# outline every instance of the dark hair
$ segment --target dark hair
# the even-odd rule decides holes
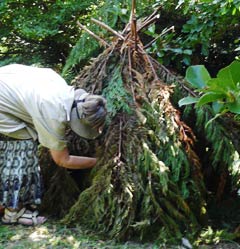
[[[104,125],[107,113],[106,104],[106,100],[101,96],[97,95],[93,95],[89,94],[91,95],[86,96],[85,100],[82,104],[82,112],[85,118],[86,122],[90,124],[93,127],[97,129],[102,126]]]

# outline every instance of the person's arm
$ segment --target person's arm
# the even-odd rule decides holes
[[[70,169],[85,169],[94,167],[96,163],[96,158],[86,157],[69,155],[69,152],[67,148],[64,149],[60,151],[54,150],[51,149],[50,152],[52,157],[56,164],[62,167]]]

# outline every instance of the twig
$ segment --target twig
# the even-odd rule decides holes
[[[123,40],[124,40],[124,38],[121,34],[114,30],[110,27],[104,23],[100,21],[93,18],[91,18],[92,21],[100,26],[105,29],[111,32],[118,37]]]
[[[160,37],[168,32],[168,31],[173,30],[174,30],[174,26],[171,27],[167,29],[163,32],[160,34],[146,45],[145,44],[144,49],[148,48],[149,47]]]
[[[130,23],[127,23],[127,24],[123,30],[122,30],[121,34],[123,34],[129,29]]]
[[[95,34],[90,30],[88,29],[83,25],[77,21],[77,25],[88,33],[92,36],[97,40],[103,44],[104,46],[109,47],[111,46],[104,40]]]
[[[158,19],[159,19],[159,18],[158,14],[157,16],[154,16],[151,20],[150,18],[147,22],[143,22],[145,23],[140,27],[138,28],[137,32],[141,32],[140,31],[148,26],[153,23]]]
[[[146,23],[156,15],[159,10],[160,10],[162,6],[160,6],[154,10],[154,12],[143,21],[143,25],[145,25],[145,23]]]
[[[151,58],[155,64],[163,70],[166,74],[170,75],[174,78],[176,79],[173,81],[177,81],[180,84],[183,89],[184,89],[193,96],[195,97],[199,96],[195,93],[189,88],[185,85],[184,80],[180,79],[172,73],[163,65],[159,63],[156,59],[152,58]]]

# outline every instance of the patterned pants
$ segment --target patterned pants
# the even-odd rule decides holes
[[[37,149],[38,143],[32,140],[10,140],[8,141],[0,141],[0,204],[6,207],[15,208],[19,208],[20,205],[33,204],[41,204],[41,184],[40,169],[38,161]]]

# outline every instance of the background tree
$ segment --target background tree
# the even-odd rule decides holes
[[[91,1],[39,1],[20,0],[14,1],[10,0],[8,1],[1,1],[0,6],[0,23],[1,27],[0,42],[0,51],[1,65],[13,62],[18,62],[28,64],[32,64],[34,63],[52,66],[58,64],[63,65],[73,45],[75,44],[79,34],[78,29],[76,26],[76,21],[79,17],[87,14],[89,10],[88,9],[94,3]]]

